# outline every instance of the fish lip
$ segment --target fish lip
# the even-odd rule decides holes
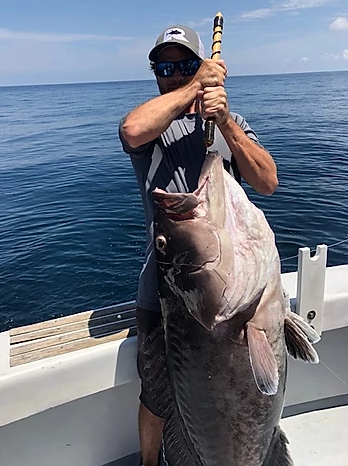
[[[206,186],[209,180],[210,176],[210,171],[204,178],[204,180],[198,187],[194,192],[190,192],[186,193],[187,198],[195,197],[197,201],[196,205],[192,206],[192,208],[185,211],[177,212],[183,204],[178,201],[182,199],[182,193],[169,193],[159,188],[155,188],[152,192],[154,202],[163,215],[173,220],[186,220],[196,218],[196,213],[198,209],[199,211],[199,206],[205,202],[205,198],[202,197],[202,192]],[[172,200],[177,198],[178,202],[168,202],[168,200]],[[199,216],[203,216],[200,213]]]
[[[191,220],[195,218],[193,212],[193,210],[191,210],[185,213],[177,214],[170,212],[169,212],[164,209],[163,208],[163,213],[166,217],[167,218],[174,221],[180,221]]]
[[[168,207],[165,202],[165,198],[163,195],[163,197],[155,200],[155,203],[158,208],[163,215],[167,218],[175,221],[179,221],[193,219],[194,217],[194,208],[185,212],[177,213],[175,213],[172,209],[172,207]]]

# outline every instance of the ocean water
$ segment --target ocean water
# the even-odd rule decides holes
[[[122,151],[118,136],[118,121],[126,112],[157,94],[155,81],[105,83],[11,87],[0,88],[0,331],[14,327],[134,299],[145,246],[145,235],[141,201],[129,158]],[[231,110],[242,114],[258,134],[260,141],[272,153],[277,165],[280,184],[275,194],[269,197],[259,196],[246,185],[247,194],[265,213],[275,233],[284,272],[296,270],[298,247],[307,246],[312,249],[323,243],[330,245],[348,238],[348,72],[264,76],[228,77],[226,84]],[[348,241],[329,248],[328,265],[347,264]]]

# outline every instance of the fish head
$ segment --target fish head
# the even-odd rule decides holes
[[[170,289],[171,293],[183,300],[187,309],[208,331],[214,327],[215,317],[226,305],[224,297],[227,284],[227,277],[233,265],[234,258],[232,240],[225,230],[226,203],[222,157],[207,157],[203,165],[197,188],[193,193],[169,193],[157,188],[152,193],[157,208],[154,224],[154,235],[160,295],[161,297],[161,285]]]

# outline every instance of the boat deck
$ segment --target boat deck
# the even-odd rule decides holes
[[[296,466],[341,466],[348,465],[348,405],[348,365],[347,361],[348,345],[348,327],[323,332],[321,340],[316,346],[321,361],[318,365],[308,364],[289,358],[289,373],[286,400],[282,424],[290,442],[290,449]],[[139,466],[139,460],[138,453],[104,466]]]

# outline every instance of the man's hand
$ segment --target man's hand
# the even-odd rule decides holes
[[[202,63],[193,80],[192,83],[199,83],[202,91],[207,87],[219,86],[223,86],[225,78],[227,75],[227,69],[224,60],[219,60],[205,59]]]
[[[213,87],[207,87],[202,91],[198,91],[197,97],[198,111],[200,112],[203,119],[214,118],[214,121],[218,126],[223,125],[229,120],[230,114],[227,99],[227,95],[225,90],[223,86],[217,86]]]
[[[203,119],[214,118],[216,124],[219,125],[225,124],[230,116],[229,111],[226,92],[223,86],[227,74],[227,70],[224,60],[216,60],[208,59],[204,60],[193,81],[199,82],[201,86],[201,90],[197,93],[197,111],[201,114]]]

